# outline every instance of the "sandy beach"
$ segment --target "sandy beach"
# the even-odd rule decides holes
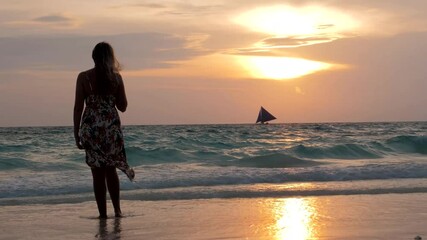
[[[425,193],[397,194],[329,196],[294,198],[264,198],[152,201],[123,201],[124,218],[111,217],[106,220],[98,220],[95,202],[88,202],[72,204],[1,206],[1,239],[288,239],[292,240],[306,239],[413,239],[417,236],[427,237],[427,206]]]

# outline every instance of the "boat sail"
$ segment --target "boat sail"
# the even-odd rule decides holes
[[[261,106],[256,123],[260,122],[262,124],[267,123],[269,121],[276,119],[276,117],[275,117]]]

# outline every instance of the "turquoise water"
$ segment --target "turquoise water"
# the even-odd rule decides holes
[[[128,162],[137,170],[136,183],[130,183],[123,174],[119,173],[122,181],[123,199],[157,200],[229,197],[253,197],[392,193],[427,192],[427,122],[400,122],[394,123],[333,123],[309,124],[232,125],[125,126],[124,130]],[[24,127],[20,128],[0,128],[0,205],[45,202],[77,202],[92,199],[91,173],[84,161],[84,152],[75,148],[72,127]]]

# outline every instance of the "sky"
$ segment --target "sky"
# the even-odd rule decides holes
[[[121,115],[123,125],[179,124],[221,124],[254,123],[261,105],[276,117],[275,123],[405,121],[427,121],[427,80],[427,0],[347,0],[297,0],[282,1],[270,0],[218,0],[214,1],[200,0],[102,0],[87,1],[79,0],[32,1],[26,0],[0,0],[0,126],[72,126],[72,119],[76,79],[79,72],[87,70],[94,66],[91,56],[92,49],[100,41],[109,42],[114,48],[117,58],[123,66],[121,73],[124,79],[129,104],[128,110]]]

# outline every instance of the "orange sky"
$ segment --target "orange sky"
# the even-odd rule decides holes
[[[91,50],[98,41],[109,41],[115,49],[118,58],[124,66],[123,75],[128,94],[129,108],[122,118],[124,124],[179,124],[254,123],[261,104],[278,118],[276,122],[406,121],[427,120],[427,111],[423,111],[427,96],[424,92],[427,87],[427,51],[424,45],[427,41],[427,18],[422,10],[427,8],[427,1],[411,0],[402,5],[398,0],[370,1],[366,0],[344,1],[333,0],[319,1],[252,1],[247,0],[225,1],[123,1],[113,0],[100,2],[86,1],[0,1],[0,23],[2,30],[0,34],[0,109],[3,113],[0,119],[0,126],[72,125],[72,115],[75,81],[78,73],[92,67]]]

